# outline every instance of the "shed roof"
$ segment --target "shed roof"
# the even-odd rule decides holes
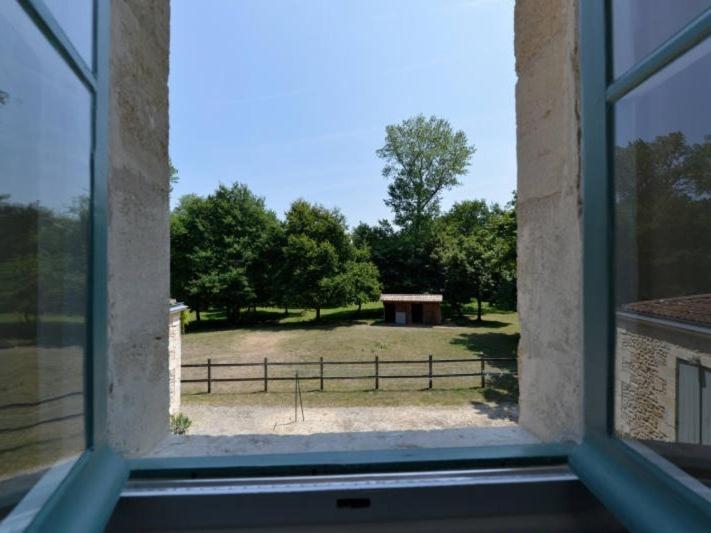
[[[623,306],[623,310],[645,316],[706,326],[707,327],[711,326],[711,294],[700,294],[690,296],[669,298],[636,302],[628,304]]]
[[[443,298],[441,294],[381,294],[380,301],[385,302],[442,302]]]

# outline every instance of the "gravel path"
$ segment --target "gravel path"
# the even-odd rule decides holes
[[[488,404],[474,406],[433,406],[310,408],[305,411],[305,420],[294,423],[294,410],[280,407],[242,406],[208,406],[187,404],[182,410],[194,421],[187,436],[169,436],[153,451],[152,456],[169,456],[212,455],[351,450],[515,444],[536,442],[535,438],[519,427],[515,421],[517,414],[515,406]]]

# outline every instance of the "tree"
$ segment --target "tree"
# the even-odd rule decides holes
[[[173,192],[174,185],[178,183],[180,178],[178,169],[173,165],[172,160],[169,159],[169,181],[170,185],[169,192]]]
[[[196,313],[196,319],[200,319],[200,311],[211,305],[219,306],[225,309],[228,320],[236,323],[242,309],[270,299],[272,291],[269,281],[278,262],[274,264],[273,245],[278,241],[280,233],[279,222],[273,212],[266,209],[262,198],[257,197],[244,185],[236,183],[230,187],[220,185],[214,193],[206,198],[190,195],[182,197],[171,217],[171,282],[173,294],[187,303]]]
[[[284,251],[284,267],[288,275],[285,280],[284,294],[290,303],[303,307],[316,309],[316,319],[320,320],[320,312],[323,307],[343,305],[347,302],[347,292],[338,282],[338,277],[344,268],[345,262],[351,258],[352,249],[344,217],[337,209],[329,210],[320,205],[309,203],[303,200],[297,200],[291,206],[286,215],[285,229],[286,243]]]
[[[177,207],[172,211],[170,220],[171,258],[171,294],[186,303],[196,314],[196,321],[200,321],[201,317],[200,312],[208,308],[211,294],[209,276],[214,261],[213,254],[209,241],[204,237],[210,230],[208,223],[207,213],[209,209],[207,199],[194,195],[186,195],[181,197]]]
[[[453,238],[449,238],[441,249],[442,261],[444,266],[445,276],[444,290],[446,299],[450,302],[459,316],[461,316],[463,304],[468,303],[473,297],[477,299],[477,321],[482,321],[482,304],[484,296],[492,281],[492,259],[490,251],[486,249],[481,240],[474,236],[458,236]]]
[[[682,132],[677,131],[648,140],[637,139],[615,149],[616,296],[618,305],[639,301],[711,292],[711,277],[707,274],[711,266],[711,233],[709,229],[709,214],[711,210],[711,142],[690,143]]]
[[[466,134],[462,131],[455,132],[448,121],[433,116],[428,119],[421,115],[417,115],[398,124],[386,126],[385,145],[375,153],[386,162],[381,174],[390,181],[388,188],[388,197],[384,202],[394,210],[396,224],[402,227],[412,229],[415,236],[419,236],[423,225],[439,214],[441,196],[443,192],[459,184],[458,177],[465,173],[475,149],[473,145],[468,145]]]
[[[222,185],[207,199],[208,209],[207,215],[208,233],[203,237],[211,246],[212,255],[208,279],[213,302],[225,309],[228,319],[232,322],[237,322],[242,309],[256,304],[260,296],[256,288],[261,285],[261,274],[257,265],[261,265],[260,256],[269,244],[269,240],[278,221],[274,212],[267,210],[263,199],[254,195],[246,185],[236,183],[229,187]]]
[[[378,269],[374,264],[364,259],[357,261],[349,261],[346,265],[343,273],[338,281],[344,288],[346,295],[345,299],[350,303],[358,306],[357,312],[360,313],[363,303],[374,301],[379,297],[382,288],[380,282]]]

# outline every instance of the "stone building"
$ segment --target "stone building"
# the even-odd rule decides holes
[[[631,303],[624,306],[617,314],[616,380],[615,384],[616,428],[620,434],[638,439],[697,444],[711,444],[711,294],[705,294]]]
[[[182,331],[181,314],[189,308],[182,303],[171,300],[169,312],[170,317],[169,322],[169,340],[168,344],[169,352],[169,362],[168,367],[170,400],[169,405],[169,414],[176,414],[180,411],[181,399],[181,371],[182,349]]]

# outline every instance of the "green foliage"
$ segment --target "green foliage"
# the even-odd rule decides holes
[[[190,312],[187,310],[183,310],[180,314],[180,321],[181,333],[185,334],[187,326],[191,323]]]
[[[616,292],[619,304],[642,300],[647,300],[694,294],[711,293],[711,278],[708,274],[711,264],[711,232],[709,226],[711,207],[711,142],[689,143],[682,132],[673,132],[648,141],[639,139],[623,147],[617,147],[615,152],[616,250],[617,261],[616,276]]]
[[[182,435],[186,434],[192,423],[191,419],[186,415],[182,413],[178,413],[175,415],[170,415],[170,430],[172,434],[177,435]]]
[[[26,204],[11,202],[9,195],[0,195],[0,226],[3,230],[0,234],[0,313],[10,313],[20,315],[26,325],[36,324],[41,317],[52,314],[81,316],[86,312],[89,229],[89,201],[87,197],[78,197],[65,209],[51,209],[35,203]],[[31,335],[38,335],[36,330]]]
[[[318,320],[322,308],[361,304],[376,299],[381,291],[401,293],[442,293],[457,313],[475,297],[479,307],[485,300],[502,309],[516,309],[516,196],[507,206],[489,205],[483,200],[467,200],[455,203],[449,211],[440,215],[441,193],[457,185],[459,176],[465,173],[474,150],[462,131],[454,131],[446,120],[420,115],[386,128],[386,142],[376,154],[385,160],[383,175],[390,180],[386,202],[393,210],[395,225],[383,219],[373,226],[359,224],[350,235],[342,213],[301,199],[293,202],[282,223],[245,185],[221,186],[207,198],[185,195],[171,215],[171,242],[172,296],[188,303],[200,321],[200,311],[210,307],[223,309],[228,320],[236,323],[242,309],[270,306],[315,309]]]
[[[246,186],[237,183],[229,187],[220,185],[216,191],[205,199],[192,195],[182,197],[171,218],[171,260],[173,295],[184,301],[192,308],[198,311],[212,305],[224,308],[230,320],[235,322],[243,308],[268,302],[274,288],[264,280],[273,278],[275,265],[268,254],[279,232],[279,223],[274,213],[266,209],[263,199],[255,196]]]
[[[356,249],[352,244],[343,215],[337,210],[329,210],[319,205],[310,204],[303,200],[296,200],[286,215],[285,229],[286,243],[283,251],[284,263],[281,278],[285,297],[291,305],[316,309],[316,318],[320,319],[320,309],[326,307],[335,307],[352,303],[363,303],[365,298],[376,299],[379,285],[377,268],[368,261],[367,251]],[[364,276],[362,280],[356,278],[360,275]]]
[[[381,174],[390,180],[386,205],[392,208],[395,216],[395,223],[403,227],[410,227],[419,235],[421,227],[439,214],[439,206],[442,193],[459,184],[458,177],[464,174],[475,151],[475,147],[467,144],[466,134],[462,131],[455,132],[448,121],[433,116],[428,119],[420,114],[395,125],[386,126],[386,137],[384,146],[375,153],[386,162]]]
[[[178,183],[180,178],[178,169],[173,165],[172,160],[169,160],[169,180],[170,186],[169,191],[172,193],[174,185]]]

